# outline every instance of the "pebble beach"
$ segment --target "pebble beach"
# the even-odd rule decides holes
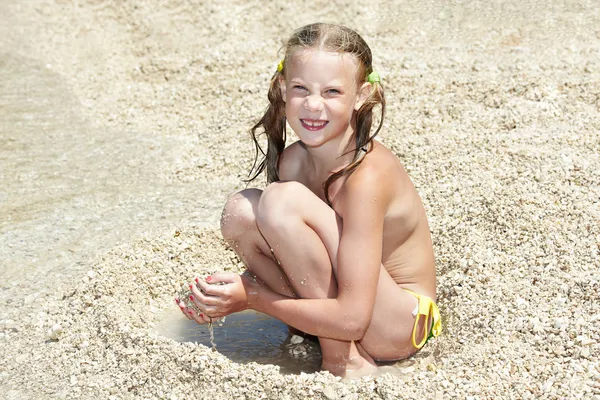
[[[600,399],[600,4],[593,0],[405,1],[331,1],[295,2],[150,0],[145,2],[100,0],[0,1],[0,311],[0,399],[449,399]],[[276,364],[237,363],[201,344],[176,341],[160,334],[161,316],[176,307],[172,297],[195,277],[218,271],[243,271],[243,265],[219,235],[221,208],[229,195],[243,188],[255,154],[248,130],[265,109],[267,85],[279,61],[278,50],[292,30],[311,22],[340,23],[357,30],[369,44],[387,96],[386,118],[379,139],[400,158],[425,203],[435,250],[438,279],[438,300],[445,331],[413,357],[375,375],[345,381],[326,372],[284,374]],[[253,183],[262,188],[265,177]]]

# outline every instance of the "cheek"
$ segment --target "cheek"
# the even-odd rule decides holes
[[[296,97],[292,97],[285,103],[285,107],[287,111],[292,112],[295,110],[297,110],[301,108],[299,107],[303,107],[304,101],[302,98]]]
[[[334,112],[339,115],[344,115],[349,114],[347,115],[351,116],[354,110],[354,103],[350,101],[346,101],[342,102],[338,102],[334,105],[332,105],[332,112]]]
[[[297,110],[297,106],[295,105],[293,100],[292,100],[285,102],[284,105],[285,114],[288,119],[298,114]]]

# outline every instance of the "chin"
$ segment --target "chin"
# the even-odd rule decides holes
[[[316,142],[311,140],[304,140],[301,138],[299,139],[306,147],[311,148],[317,148],[319,147],[324,143],[320,141]]]

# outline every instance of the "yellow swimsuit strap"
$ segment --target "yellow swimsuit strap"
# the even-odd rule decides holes
[[[414,347],[418,349],[422,348],[431,337],[436,337],[440,335],[442,331],[441,315],[437,306],[431,298],[427,296],[418,294],[409,290],[403,289],[413,295],[417,298],[418,302],[417,314],[414,323],[412,335],[412,343]],[[416,332],[422,315],[425,319],[425,330],[421,340],[417,345],[416,340]],[[430,325],[431,327],[430,332],[426,332]]]

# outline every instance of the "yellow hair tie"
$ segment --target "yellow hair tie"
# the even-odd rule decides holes
[[[367,81],[372,84],[375,83],[379,83],[380,81],[380,77],[378,73],[374,71],[367,76]]]
[[[284,60],[282,59],[279,63],[277,67],[277,72],[281,72],[283,70],[284,64]]]

